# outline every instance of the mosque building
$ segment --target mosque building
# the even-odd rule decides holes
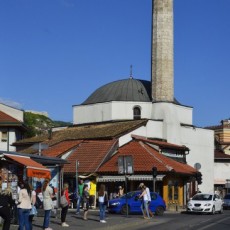
[[[95,90],[82,104],[73,106],[73,121],[75,125],[104,122],[112,122],[124,120],[147,119],[147,124],[133,133],[148,138],[164,140],[170,143],[187,146],[190,150],[186,158],[188,164],[199,169],[202,174],[203,183],[199,186],[201,191],[209,192],[213,191],[214,177],[214,134],[212,130],[195,127],[192,122],[193,118],[193,107],[182,105],[174,98],[174,55],[173,46],[174,42],[173,29],[173,0],[153,0],[153,11],[152,24],[153,28],[152,41],[152,72],[151,81],[135,79],[131,75],[129,78],[112,82],[105,85]],[[131,140],[131,135],[127,135],[125,138],[119,139],[119,147]]]

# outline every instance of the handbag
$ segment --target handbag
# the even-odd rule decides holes
[[[30,211],[29,215],[37,215],[37,210],[35,206],[36,205],[32,205],[32,207]]]
[[[67,206],[68,206],[68,202],[64,193],[61,197],[60,202],[60,206],[63,208]]]

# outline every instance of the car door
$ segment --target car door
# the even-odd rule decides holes
[[[140,192],[136,192],[131,199],[130,205],[132,212],[141,212],[141,207],[140,209],[141,205],[141,200],[138,198],[140,194]]]
[[[156,208],[158,205],[157,198],[157,194],[156,193],[152,193],[151,191],[151,201],[149,206],[150,210],[155,212]]]

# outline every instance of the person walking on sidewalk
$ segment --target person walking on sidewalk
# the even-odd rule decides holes
[[[26,182],[24,182],[24,188],[20,190],[19,195],[18,216],[19,214],[19,230],[23,230],[25,226],[25,228],[26,230],[30,230],[29,216],[31,208],[32,208],[31,203],[31,190],[28,183]]]
[[[82,179],[80,179],[78,186],[76,189],[77,203],[76,214],[79,214],[80,212],[80,207],[82,203],[83,190],[84,184]]]
[[[53,207],[52,199],[53,195],[53,190],[49,185],[49,179],[45,179],[44,183],[43,184],[42,190],[43,198],[43,207],[45,211],[43,226],[43,229],[46,230],[52,230],[52,228],[49,228],[50,217],[51,211]]]
[[[139,197],[139,199],[142,199],[141,205],[141,209],[143,214],[143,217],[146,219],[150,219],[148,208],[148,200],[149,202],[146,189],[143,183],[142,183],[138,186],[140,187],[142,192],[141,193]],[[148,216],[145,216],[145,212],[146,214]]]
[[[108,200],[108,194],[106,190],[105,192],[105,185],[103,184],[101,184],[98,192],[99,209],[100,211],[100,222],[102,223],[106,223],[105,218],[105,211],[107,206]]]
[[[88,220],[87,217],[88,212],[89,208],[89,189],[88,184],[85,184],[83,188],[83,207],[84,213],[83,218],[84,220]]]
[[[150,208],[151,201],[151,197],[149,188],[148,187],[144,185],[144,187],[145,187],[148,199],[148,208],[149,214],[152,218],[154,216],[153,213]]]
[[[31,184],[29,184],[29,185],[31,192],[31,205],[34,206],[35,206],[36,200],[36,193]],[[31,214],[30,212],[29,219],[30,230],[34,229],[33,228],[32,221],[33,223],[34,214]]]
[[[65,195],[67,202],[68,200],[68,205],[66,207],[62,207],[61,212],[61,223],[62,221],[61,226],[64,227],[69,227],[69,225],[65,222],[67,213],[68,211],[69,205],[70,203],[68,189],[69,187],[67,183],[66,182],[63,186],[62,195]]]

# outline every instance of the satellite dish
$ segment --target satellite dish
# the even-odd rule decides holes
[[[195,162],[194,167],[196,170],[200,170],[201,168],[201,164],[200,163],[196,163]]]

